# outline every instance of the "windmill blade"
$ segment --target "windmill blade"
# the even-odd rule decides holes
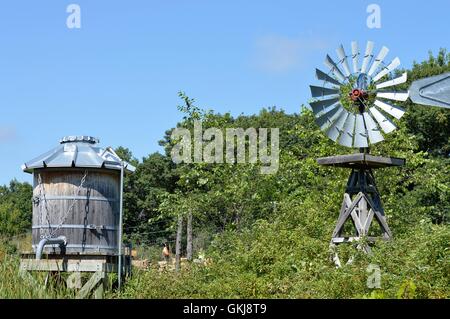
[[[341,83],[327,74],[322,71],[318,69],[316,69],[316,76],[318,80],[322,80],[328,83],[329,84],[334,85],[339,87],[340,86],[344,84],[342,83]]]
[[[351,73],[350,70],[347,60],[347,56],[346,56],[344,48],[342,44],[341,45],[336,51],[339,58],[339,63],[341,63],[343,67],[344,71],[346,77],[349,77]]]
[[[317,118],[316,117],[316,122],[320,127],[322,131],[326,130],[330,125],[334,124],[340,115],[344,110],[342,106],[339,103],[338,107],[336,107],[332,109],[326,113]]]
[[[404,115],[405,111],[405,110],[400,107],[393,105],[390,104],[379,100],[375,100],[374,104],[378,107],[384,111],[397,119],[399,119]]]
[[[360,114],[356,114],[354,142],[353,146],[357,148],[364,148],[368,147],[368,142],[366,128],[364,124],[364,119],[362,115]]]
[[[380,64],[388,54],[389,50],[387,47],[383,46],[379,53],[375,59],[368,73],[369,76],[373,76],[372,75],[377,69]]]
[[[338,95],[339,93],[339,89],[335,89],[323,87],[315,86],[310,85],[310,89],[311,91],[312,97],[321,97],[329,95]]]
[[[367,69],[369,63],[372,56],[373,48],[374,48],[374,44],[372,41],[368,41],[367,44],[365,53],[362,66],[361,69],[361,73],[365,73]]]
[[[371,144],[375,144],[379,142],[384,140],[384,139],[375,121],[368,112],[364,112],[363,115],[367,130],[368,137]]]
[[[342,145],[348,147],[352,147],[353,143],[354,132],[355,120],[355,115],[350,113],[349,114],[345,122],[342,134],[341,134],[338,142]]]
[[[396,69],[400,64],[400,60],[397,56],[387,67],[383,68],[373,79],[374,82],[376,82],[382,78],[382,77]]]
[[[330,127],[326,133],[328,137],[334,141],[336,141],[339,136],[343,131],[343,127],[349,114],[349,112],[345,110],[341,112],[338,118],[335,123],[331,126]]]
[[[369,111],[383,131],[387,134],[395,130],[396,126],[386,117],[375,107],[370,107]]]
[[[333,106],[335,106],[339,101],[339,97],[335,97],[330,99],[325,99],[316,101],[309,103],[311,107],[313,112],[316,116],[323,111],[325,111],[328,107]]]
[[[378,92],[376,96],[380,98],[383,98],[398,101],[405,101],[407,100],[409,96],[409,92]]]
[[[360,53],[359,53],[358,49],[358,45],[356,41],[354,41],[351,43],[352,51],[352,55],[353,69],[354,73],[358,73],[359,72],[358,57]]]
[[[334,61],[333,61],[329,55],[327,55],[326,58],[325,62],[324,62],[326,66],[330,69],[334,76],[336,76],[337,79],[342,82],[345,82],[345,77],[342,72],[338,67]]]
[[[407,72],[404,72],[401,76],[392,80],[387,81],[376,85],[376,89],[379,89],[393,86],[404,83],[407,81]]]

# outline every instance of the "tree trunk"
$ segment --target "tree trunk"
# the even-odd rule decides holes
[[[192,212],[190,211],[187,218],[187,259],[188,261],[192,261],[193,251],[193,246],[192,227]]]
[[[180,268],[181,248],[182,231],[183,223],[183,217],[180,215],[178,218],[178,224],[176,240],[176,259],[175,268],[177,272],[178,272]]]

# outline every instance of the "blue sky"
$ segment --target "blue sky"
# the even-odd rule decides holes
[[[126,146],[139,158],[159,150],[158,142],[166,131],[182,118],[176,107],[179,103],[177,93],[180,89],[196,99],[199,106],[221,112],[252,114],[267,106],[281,107],[290,113],[297,112],[309,97],[308,85],[314,82],[314,67],[323,68],[325,53],[335,56],[335,49],[341,42],[348,51],[351,40],[357,40],[362,47],[367,40],[374,40],[377,51],[383,44],[390,48],[388,59],[399,55],[403,66],[409,67],[414,60],[420,61],[426,58],[429,50],[436,52],[442,47],[449,48],[449,23],[450,2],[429,0],[425,2],[397,1],[255,1],[213,0],[167,1],[41,0],[37,1],[5,0],[0,5],[0,184],[8,183],[12,178],[29,181],[31,177],[21,171],[20,164],[57,145],[59,139],[66,135],[91,135],[100,138],[102,146]],[[68,29],[66,25],[66,8],[72,2],[81,6],[81,29]],[[381,8],[381,29],[368,29],[366,6],[376,2]]]

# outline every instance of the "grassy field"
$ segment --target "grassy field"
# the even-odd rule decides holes
[[[57,283],[55,278],[49,278],[45,290],[46,273],[37,273],[33,275],[33,280],[21,275],[19,269],[19,261],[20,263],[19,251],[24,250],[30,250],[31,240],[30,235],[23,235],[7,241],[3,239],[0,245],[0,298],[69,298],[74,297],[73,291],[68,290]]]
[[[216,239],[206,253],[211,262],[206,265],[188,264],[178,273],[168,270],[161,271],[154,262],[147,270],[134,269],[132,278],[126,281],[121,293],[114,289],[107,291],[104,298],[311,298],[450,298],[449,274],[450,270],[449,245],[450,233],[448,226],[440,226],[425,224],[418,227],[389,243],[379,244],[370,256],[363,254],[356,254],[353,264],[337,269],[327,259],[327,242],[299,236],[300,229],[289,231],[274,223],[263,222],[250,233],[243,234],[227,233]],[[19,272],[19,248],[28,245],[30,238],[26,236],[0,245],[0,298],[74,298],[76,292],[66,289],[63,282],[56,277],[50,277],[44,290],[46,277],[45,273],[33,274],[34,280],[24,279]],[[369,278],[368,267],[371,263],[377,265],[381,268],[381,287],[370,288],[367,283]],[[273,241],[292,243],[287,251],[275,253],[270,248]]]

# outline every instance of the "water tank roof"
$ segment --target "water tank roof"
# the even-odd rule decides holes
[[[134,173],[135,169],[131,164],[123,161],[114,151],[111,147],[104,148],[98,147],[99,140],[93,137],[87,136],[68,136],[60,139],[60,145],[49,151],[37,157],[22,165],[23,172],[32,173],[34,169],[45,168],[65,168],[69,167],[92,168],[103,168],[107,169],[120,170],[122,161],[126,171]]]
[[[99,139],[89,136],[68,136],[61,138],[60,143],[61,144],[75,142],[82,142],[94,144],[98,144],[99,143]]]

